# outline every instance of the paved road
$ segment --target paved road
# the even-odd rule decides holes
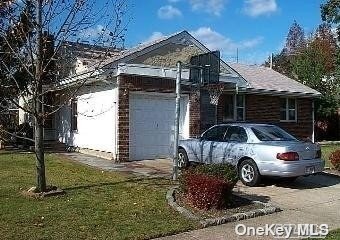
[[[235,226],[241,223],[250,226],[258,227],[259,226],[263,227],[267,224],[279,223],[281,224],[285,223],[296,224],[300,223],[304,224],[308,223],[319,224],[328,224],[331,229],[340,228],[340,178],[323,175],[316,175],[318,176],[304,177],[300,178],[293,183],[288,184],[276,181],[271,181],[265,182],[261,187],[246,187],[241,184],[237,185],[238,190],[246,193],[252,195],[254,199],[259,199],[263,201],[269,201],[283,209],[282,212],[260,217],[203,229],[193,231],[163,238],[161,240],[168,240],[179,239],[183,240],[212,239],[216,240],[237,239],[272,239],[272,237],[253,237],[237,236],[235,232]]]

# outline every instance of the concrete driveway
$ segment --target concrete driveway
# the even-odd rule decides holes
[[[253,237],[237,236],[235,232],[235,226],[241,223],[248,226],[263,227],[267,224],[279,223],[282,224],[308,224],[328,224],[330,229],[340,228],[340,178],[327,175],[319,175],[299,178],[293,183],[285,183],[281,181],[268,180],[258,187],[248,187],[244,186],[240,183],[236,186],[236,191],[240,191],[250,195],[255,199],[263,201],[269,201],[280,207],[283,211],[278,213],[237,222],[193,231],[173,236],[162,238],[163,240],[176,239],[196,239],[214,239],[272,239],[272,237]]]

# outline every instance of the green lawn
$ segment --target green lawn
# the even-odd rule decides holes
[[[333,230],[329,232],[330,233],[326,236],[327,237],[322,239],[326,240],[339,240],[340,238],[340,229],[335,229],[337,230]],[[313,240],[319,239],[321,238],[310,238],[308,239]]]
[[[326,167],[331,167],[332,164],[330,163],[329,158],[332,152],[333,152],[338,149],[340,149],[340,145],[321,145],[322,151],[322,157],[325,161],[326,163]]]
[[[326,238],[323,239],[327,240],[339,240],[340,238],[340,229],[338,229],[333,231],[332,231],[328,234]]]
[[[171,185],[170,181],[162,179],[137,179],[114,172],[104,172],[66,160],[54,155],[48,155],[46,161],[48,182],[58,186],[67,191],[67,195],[46,198],[42,200],[26,198],[20,194],[21,189],[27,189],[35,184],[35,168],[34,155],[28,154],[12,154],[0,150],[0,239],[59,239],[142,239],[175,233],[196,228],[198,224],[187,220],[167,206],[165,198],[166,191]]]

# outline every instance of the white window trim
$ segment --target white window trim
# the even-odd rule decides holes
[[[285,99],[286,103],[285,109],[286,113],[286,119],[284,120],[281,119],[281,115],[280,118],[280,122],[289,122],[293,123],[292,122],[296,123],[297,121],[297,99],[295,98],[282,98],[280,99]],[[293,110],[294,109],[289,109],[289,105],[288,101],[291,99],[293,99],[295,102],[295,119],[293,120],[289,120],[289,110]],[[280,107],[280,116],[281,114],[281,105]]]
[[[233,119],[228,119],[223,116],[223,121],[225,122],[232,121],[237,122],[235,121],[241,122],[245,122],[246,120],[246,107],[245,103],[246,95],[244,94],[239,94],[243,96],[243,107],[241,107],[237,106],[237,98],[238,94],[230,94],[228,95],[233,95]],[[242,108],[243,110],[243,119],[241,120],[237,120],[237,112],[238,108]]]

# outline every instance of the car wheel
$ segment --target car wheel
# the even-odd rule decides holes
[[[238,169],[239,175],[239,177],[243,184],[247,186],[255,186],[259,184],[261,179],[261,175],[260,175],[256,164],[253,160],[249,159],[242,161]]]
[[[182,148],[178,150],[178,168],[180,169],[184,169],[188,167],[189,166],[189,162],[186,151]]]

